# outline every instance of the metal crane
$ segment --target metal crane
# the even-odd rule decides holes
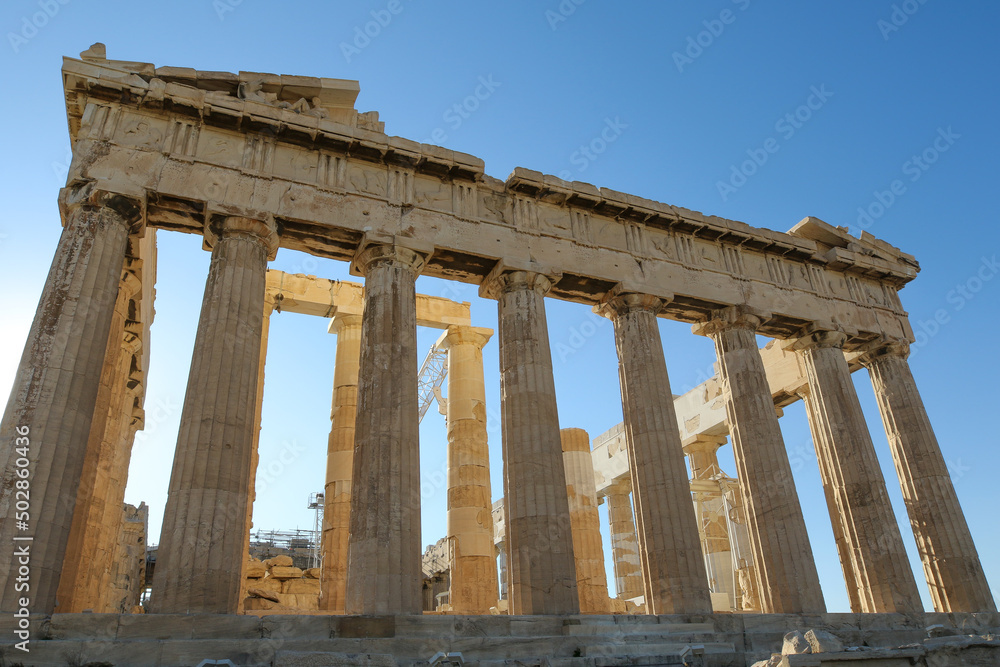
[[[418,373],[418,398],[419,420],[421,421],[429,408],[432,400],[436,400],[441,414],[446,415],[446,405],[440,391],[448,372],[448,361],[447,350],[441,348],[438,341],[430,349]]]

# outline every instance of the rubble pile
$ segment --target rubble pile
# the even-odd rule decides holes
[[[911,666],[916,665],[923,667],[984,667],[1000,664],[1000,641],[991,634],[962,634],[958,630],[941,625],[931,625],[926,628],[927,638],[921,642],[892,647],[847,646],[837,637],[829,632],[811,629],[804,633],[797,630],[789,632],[783,638],[781,652],[772,654],[770,658],[753,663],[752,667],[827,667],[842,663],[854,666],[871,665],[881,667]]]
[[[294,566],[291,556],[281,555],[264,561],[249,557],[246,569],[244,611],[250,613],[262,611],[273,612],[314,612],[319,610],[320,576],[320,568],[311,568],[304,570]]]

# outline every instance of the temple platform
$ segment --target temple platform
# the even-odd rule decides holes
[[[781,653],[784,635],[792,631],[825,630],[843,642],[844,651],[787,656],[771,664],[792,667],[927,665],[935,667],[1000,664],[1000,641],[993,639],[1000,629],[1000,613],[762,615],[758,614],[724,614],[669,616],[362,616],[85,614],[31,615],[29,653],[15,648],[17,620],[8,614],[1,621],[0,665],[169,667],[219,665],[246,667],[320,667],[336,665],[592,665],[685,665],[702,667],[749,666]]]

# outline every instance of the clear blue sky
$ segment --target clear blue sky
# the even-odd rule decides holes
[[[8,291],[0,326],[0,391],[6,396],[58,236],[57,191],[65,175],[68,139],[59,71],[61,55],[76,56],[96,41],[107,42],[109,58],[235,72],[241,70],[359,79],[358,110],[378,110],[389,134],[440,144],[484,158],[488,174],[502,179],[520,165],[784,232],[808,214],[857,233],[860,227],[918,257],[923,272],[901,295],[916,330],[926,333],[911,362],[994,590],[1000,586],[1000,539],[995,528],[998,376],[998,231],[996,222],[998,22],[1000,7],[990,2],[900,2],[848,0],[834,3],[732,1],[649,3],[591,0],[535,2],[285,2],[207,0],[152,3],[68,0],[9,0],[0,10],[4,88],[5,159],[0,164],[6,213],[0,218],[0,282]],[[265,528],[311,528],[307,495],[322,488],[334,359],[334,338],[319,319],[282,313],[272,319],[260,467],[272,470],[255,506],[256,525]],[[158,533],[208,258],[195,237],[163,233],[147,403],[148,431],[136,444],[127,499],[150,504],[152,539]],[[554,358],[561,423],[599,434],[622,419],[611,325],[594,322],[584,306],[548,300],[550,339],[574,351]],[[787,409],[782,423],[830,611],[847,611],[847,600],[805,417],[799,405]],[[444,421],[432,410],[422,424],[422,466],[428,492],[423,501],[423,542],[432,543],[444,534],[445,488],[435,483],[444,461]],[[675,394],[697,384],[715,359],[710,341],[693,336],[686,325],[663,321],[661,329]],[[911,559],[915,550],[867,373],[854,375]],[[422,278],[417,289],[472,302],[475,324],[495,328],[496,303],[479,301],[470,285],[446,292],[443,282]],[[281,250],[274,268],[347,279],[346,265]],[[490,412],[500,410],[496,341],[485,352]],[[495,417],[490,424],[495,499],[502,492],[499,430]],[[388,23],[367,43],[353,40],[374,13]],[[579,151],[612,125],[604,151],[588,157]],[[454,112],[484,81],[472,111]],[[930,605],[919,564],[912,560],[925,602]],[[420,345],[429,347],[437,332],[421,330]],[[945,324],[924,327],[938,313]],[[723,466],[735,472],[726,447]]]

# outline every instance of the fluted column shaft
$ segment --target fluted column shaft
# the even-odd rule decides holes
[[[103,419],[95,419],[92,425],[84,474],[78,492],[70,540],[64,560],[64,568],[59,587],[57,612],[78,612],[89,609],[95,612],[111,612],[109,583],[113,562],[112,558],[120,537],[123,501],[131,452],[133,415],[136,392],[142,389],[138,378],[133,378],[133,373],[141,375],[136,359],[142,347],[140,323],[128,319],[129,309],[136,307],[132,299],[141,291],[140,260],[128,259],[123,276],[105,362],[106,388],[102,377],[102,393],[106,393],[106,399],[99,396],[97,409],[104,413]]]
[[[374,245],[362,250],[354,264],[365,277],[358,387],[358,396],[351,494],[350,537],[346,593],[346,612],[350,614],[398,613],[419,615],[422,611],[420,496],[415,281],[425,261],[421,255],[400,246]]]
[[[276,306],[276,296],[269,291],[265,290],[258,370],[256,389],[254,421],[252,430],[253,436],[251,451],[251,461],[248,475],[249,483],[248,494],[249,500],[243,529],[244,543],[243,551],[246,555],[241,566],[241,592],[239,596],[241,603],[245,600],[248,581],[245,575],[250,556],[249,548],[250,540],[250,534],[253,524],[253,507],[256,497],[256,477],[259,461],[259,447],[262,424],[262,415],[265,384],[265,370],[269,336],[270,320]]]
[[[858,608],[851,607],[857,613],[919,612],[922,607],[874,448],[842,349],[846,336],[836,332],[821,331],[806,335],[790,344],[801,353],[805,364],[810,394],[810,415],[818,458],[836,508],[830,512],[840,523],[841,562],[845,569],[845,581],[855,583]]]
[[[16,611],[20,597],[28,597],[30,611],[48,613],[54,610],[61,570],[69,537],[74,509],[102,377],[130,228],[139,218],[139,207],[134,201],[106,193],[82,193],[78,191],[69,195],[87,197],[70,209],[27,340],[0,429],[0,534],[0,610]],[[14,550],[30,549],[30,595],[15,590],[19,570]],[[18,470],[28,470],[30,509],[27,526],[18,527],[17,500],[24,500],[24,484],[17,488]],[[15,465],[18,459],[28,458],[28,467]],[[15,538],[33,537],[30,545]]]
[[[709,336],[714,340],[726,400],[727,420],[730,427],[734,454],[747,521],[749,538],[755,564],[761,608],[764,613],[824,613],[826,608],[791,469],[762,360],[756,342],[756,329],[770,315],[734,307],[715,312],[711,321],[695,327],[696,332]]]
[[[883,345],[860,358],[868,369],[872,381],[900,485],[935,610],[941,612],[974,612],[997,611],[975,546],[940,448],[907,361],[908,345],[897,343]]]
[[[362,316],[337,314],[331,319],[330,330],[337,335],[331,420],[331,430],[328,441],[323,521],[320,608],[340,614],[345,611],[350,529],[351,483],[355,442],[362,321]]]
[[[504,500],[506,540],[508,548],[510,614],[573,614],[579,611],[571,526],[561,449],[557,404],[543,297],[553,284],[546,276],[526,271],[495,272],[484,282],[481,294],[498,300],[504,471]]]
[[[561,440],[566,478],[566,487],[570,513],[577,582],[581,614],[605,614],[610,612],[609,597],[596,493],[596,484],[589,435],[585,430],[576,428],[561,429]]]
[[[103,506],[103,517],[100,522],[101,531],[96,541],[98,547],[94,560],[104,565],[100,568],[100,578],[93,583],[97,588],[98,605],[94,610],[106,613],[130,613],[131,607],[121,609],[114,582],[115,573],[113,568],[120,562],[117,556],[121,551],[122,526],[124,522],[123,507],[132,449],[136,432],[143,426],[144,413],[135,403],[143,390],[136,376],[139,372],[131,363],[132,367],[128,380],[129,388],[119,409],[119,418],[115,424],[115,429],[106,435],[116,443],[108,470],[108,490]],[[137,337],[127,335],[124,350],[130,362],[138,359],[142,341]]]
[[[847,592],[850,609],[859,611],[862,607],[859,587],[855,578],[851,551],[844,530],[845,523],[840,514],[840,503],[833,473],[833,463],[826,448],[821,449],[818,444],[824,438],[820,420],[815,413],[814,402],[807,387],[798,394],[803,401],[817,457],[817,461],[826,502]]]
[[[213,222],[206,232],[206,241],[213,249],[190,369],[160,540],[153,605],[157,613],[236,613],[241,600],[246,522],[251,501],[250,475],[254,444],[267,260],[276,251],[277,239],[272,227],[258,220],[229,216]]]
[[[656,317],[663,304],[660,299],[639,294],[625,293],[611,296],[599,310],[614,321],[624,419],[643,572],[647,613],[710,613],[711,606],[706,572],[667,370]]]
[[[123,348],[128,301],[138,289],[138,278],[125,271],[126,278],[119,287],[106,350],[103,370],[85,455],[83,468],[74,508],[73,517],[59,584],[57,613],[78,613],[85,609],[100,611],[97,598],[100,592],[90,583],[100,579],[100,570],[111,565],[107,560],[95,561],[95,555],[109,489],[109,471],[116,447],[124,400],[132,357]]]
[[[450,579],[450,604],[453,612],[465,614],[487,614],[498,601],[497,571],[493,533],[492,509],[482,349],[493,333],[490,329],[454,326],[449,327],[441,345],[448,351],[447,408],[448,476],[447,533],[451,560]]]
[[[629,490],[627,486],[623,489],[615,489],[606,496],[608,504],[610,529],[617,599],[632,599],[643,595],[643,581],[638,541]]]

